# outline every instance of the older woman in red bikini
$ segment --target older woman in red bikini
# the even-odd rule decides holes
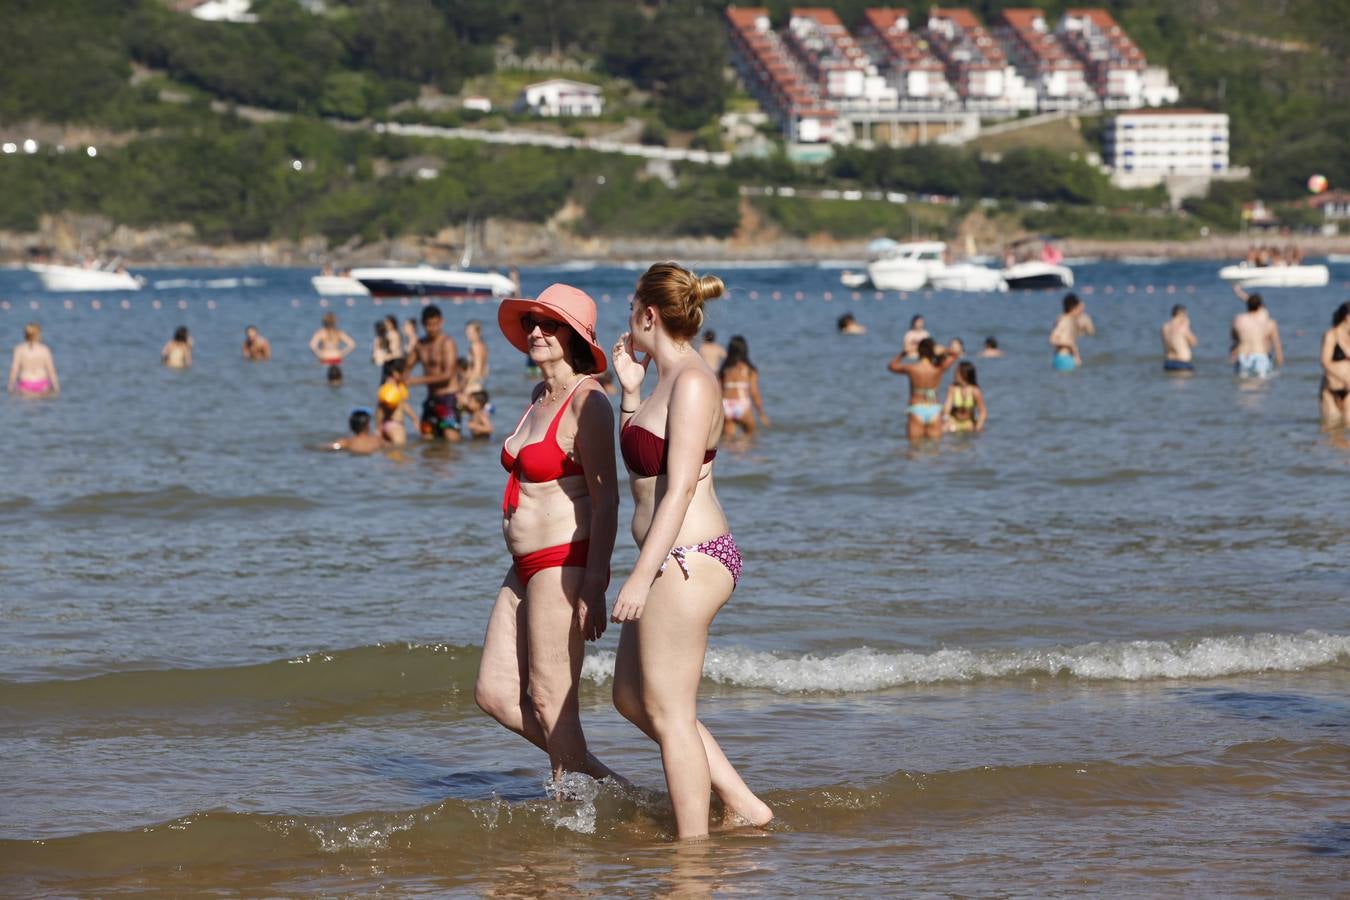
[[[609,565],[617,527],[618,500],[612,406],[593,375],[606,369],[606,358],[595,337],[596,306],[590,297],[576,288],[555,283],[534,299],[505,299],[499,307],[498,323],[509,343],[528,355],[544,374],[523,417],[502,447],[501,461],[508,474],[503,506],[502,528],[512,561],[490,615],[475,691],[476,703],[493,718],[547,752],[555,779],[566,772],[579,772],[598,778],[614,775],[588,752],[579,717],[578,692],[585,640],[596,640],[605,630]]]
[[[698,277],[671,262],[652,266],[638,282],[630,310],[629,331],[613,347],[615,374],[622,387],[620,443],[635,503],[632,531],[641,552],[615,603],[612,621],[624,623],[617,656],[613,693],[617,710],[659,744],[680,839],[697,838],[709,833],[710,790],[717,792],[733,821],[763,826],[774,816],[771,809],[751,791],[697,716],[697,697],[711,621],[730,596],[741,574],[741,558],[713,486],[712,465],[724,424],[718,377],[689,343],[703,326],[703,303],[723,294],[724,284],[715,276]],[[640,392],[647,369],[654,362],[659,378],[645,401]]]

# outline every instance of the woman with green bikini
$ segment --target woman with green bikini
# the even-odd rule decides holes
[[[930,337],[919,342],[917,349],[919,357],[917,361],[907,362],[903,355],[898,355],[889,362],[888,368],[892,373],[908,375],[910,382],[910,396],[908,408],[907,437],[911,442],[923,438],[940,439],[942,432],[942,404],[938,402],[938,393],[943,375],[959,358],[953,353],[938,354],[934,340]]]

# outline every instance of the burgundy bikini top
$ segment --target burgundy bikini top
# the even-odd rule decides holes
[[[665,439],[642,427],[629,423],[624,425],[620,433],[620,449],[627,467],[634,473],[641,476],[649,477],[667,474],[667,451]],[[716,448],[706,451],[703,461],[706,465],[716,457]]]

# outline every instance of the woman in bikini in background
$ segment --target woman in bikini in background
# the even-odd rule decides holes
[[[33,397],[56,397],[60,391],[59,382],[50,349],[41,340],[41,326],[33,321],[24,327],[24,342],[15,346],[8,378],[8,391],[22,396]]]
[[[958,360],[954,354],[948,353],[938,356],[933,338],[929,337],[921,340],[917,347],[918,361],[908,362],[899,354],[887,365],[890,372],[907,375],[910,381],[910,397],[908,406],[907,437],[911,442],[922,438],[939,439],[942,433],[942,416],[943,406],[938,401],[938,394],[943,374]]]
[[[713,486],[712,465],[723,417],[718,379],[690,342],[703,325],[702,305],[724,293],[723,283],[713,275],[700,278],[672,262],[653,265],[638,282],[631,305],[628,332],[613,346],[614,372],[622,387],[620,444],[635,504],[632,531],[641,552],[616,599],[612,619],[622,625],[612,693],[617,710],[659,744],[680,840],[708,834],[711,788],[733,816],[756,826],[768,823],[773,811],[750,790],[696,714],[697,699],[710,623],[730,597],[741,573],[741,558]],[[659,377],[646,401],[640,398],[644,375],[653,361]]]
[[[509,476],[503,501],[502,531],[513,560],[491,611],[475,688],[475,701],[490,716],[547,752],[555,780],[568,771],[600,778],[614,775],[588,752],[579,717],[578,692],[585,641],[598,639],[606,627],[606,591],[619,511],[612,406],[592,374],[606,369],[606,358],[595,337],[596,306],[590,297],[576,288],[555,283],[534,299],[504,299],[499,306],[498,323],[507,340],[539,366],[544,380],[534,388],[530,406],[502,448],[501,461]]]
[[[1320,361],[1324,373],[1319,392],[1319,402],[1322,421],[1325,426],[1332,427],[1350,425],[1350,346],[1350,302],[1344,302],[1333,312],[1332,327],[1324,333],[1320,356]]]
[[[730,339],[718,375],[722,390],[724,419],[723,434],[727,437],[733,436],[737,424],[749,435],[756,430],[756,422],[751,408],[758,414],[761,424],[767,427],[771,424],[764,410],[759,388],[759,378],[757,369],[750,360],[748,352],[748,343],[742,335],[735,335]]]

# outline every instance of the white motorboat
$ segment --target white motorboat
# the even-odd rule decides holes
[[[500,298],[510,296],[518,291],[517,285],[509,278],[497,272],[486,272],[463,269],[444,269],[423,265],[412,267],[368,267],[352,269],[349,276],[364,286],[371,295],[378,297],[401,296],[435,296],[473,298],[483,297]]]
[[[936,289],[972,292],[1006,292],[1009,286],[1001,273],[997,270],[969,262],[946,265],[942,270],[930,275],[929,284]]]
[[[1074,283],[1073,271],[1066,266],[1037,260],[1031,260],[1014,264],[1002,270],[1001,275],[1010,290],[1025,290],[1071,288]]]
[[[846,287],[856,289],[866,288],[871,286],[871,281],[866,272],[857,272],[846,270],[840,274],[840,283]]]
[[[26,267],[38,276],[45,290],[71,292],[100,291],[119,291],[140,290],[146,279],[131,274],[121,267],[111,268],[72,266],[53,264],[32,263]]]
[[[1219,277],[1228,282],[1235,283],[1244,288],[1279,288],[1318,287],[1327,285],[1329,281],[1329,271],[1326,265],[1287,265],[1251,266],[1244,262],[1234,265],[1226,266],[1219,271]]]
[[[943,257],[946,249],[946,243],[939,241],[921,241],[902,243],[882,239],[871,243],[868,248],[873,257],[867,267],[868,276],[876,289],[891,291],[916,291],[928,284],[930,277],[946,267]]]
[[[321,275],[311,277],[311,283],[318,294],[325,296],[369,296],[370,292],[365,285],[356,279],[345,275]]]

